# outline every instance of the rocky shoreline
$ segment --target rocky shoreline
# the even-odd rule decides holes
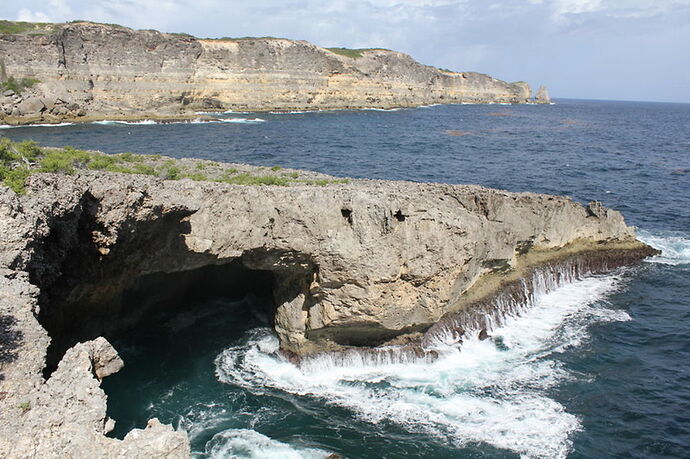
[[[386,109],[436,104],[463,103],[551,103],[546,89],[541,87],[533,98],[529,84],[522,82],[509,83],[475,72],[454,72],[420,64],[408,55],[385,49],[350,50],[338,48],[325,49],[304,41],[274,38],[202,39],[180,34],[168,34],[150,30],[134,30],[119,26],[79,21],[65,24],[14,23],[13,33],[0,33],[0,86],[0,123],[11,125],[109,120],[180,120],[198,118],[197,111],[221,111],[327,110],[371,108]]]
[[[658,252],[635,239],[634,229],[626,225],[621,214],[593,202],[585,207],[567,198],[530,193],[513,193],[476,186],[342,179],[298,171],[270,170],[208,162],[204,179],[190,176],[202,161],[161,158],[114,162],[110,172],[99,154],[67,156],[79,159],[68,172],[39,172],[48,154],[45,150],[33,157],[37,170],[28,175],[21,194],[0,186],[0,454],[4,457],[189,457],[187,435],[152,419],[145,430],[133,430],[123,441],[104,436],[114,427],[106,412],[106,398],[99,381],[120,369],[123,363],[108,342],[158,310],[170,307],[192,294],[244,294],[254,288],[273,292],[272,318],[282,352],[297,362],[325,353],[345,362],[350,358],[434,360],[434,346],[446,339],[460,340],[466,331],[480,329],[489,337],[492,325],[528,302],[536,289],[556,288],[560,283],[634,263]],[[278,177],[274,179],[222,181],[238,174]],[[156,171],[155,175],[138,172],[132,164],[142,164]],[[168,169],[175,168],[180,174],[170,177]],[[282,176],[287,181],[270,184]]]

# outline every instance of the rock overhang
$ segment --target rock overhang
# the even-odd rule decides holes
[[[111,173],[81,171],[73,176],[38,174],[30,178],[28,194],[22,198],[3,190],[1,256],[7,287],[2,312],[16,319],[12,329],[35,339],[30,346],[25,339],[14,351],[18,358],[2,367],[8,376],[0,385],[16,384],[29,398],[44,386],[37,371],[43,368],[49,337],[37,320],[51,303],[41,304],[41,287],[59,279],[66,297],[84,298],[95,294],[94,306],[107,303],[98,300],[117,293],[117,289],[90,289],[77,281],[89,279],[79,269],[94,277],[90,285],[120,285],[127,279],[151,275],[166,276],[235,263],[241,270],[270,273],[272,281],[260,285],[271,290],[275,302],[274,325],[285,354],[297,360],[318,352],[347,352],[355,346],[399,345],[410,358],[433,358],[433,350],[423,350],[424,332],[438,322],[466,327],[471,320],[456,315],[474,305],[481,312],[491,294],[510,289],[510,275],[527,277],[533,268],[571,256],[597,257],[596,266],[616,267],[654,253],[635,240],[634,230],[626,225],[621,215],[594,202],[585,207],[567,198],[527,193],[514,193],[471,186],[359,180],[322,187],[237,186],[204,182],[174,181]],[[88,249],[71,251],[82,241]],[[98,422],[107,423],[104,410]],[[94,377],[82,371],[80,377]],[[87,319],[89,311],[79,312]]]

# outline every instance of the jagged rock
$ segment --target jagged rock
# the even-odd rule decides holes
[[[304,41],[264,38],[232,40],[210,40],[100,24],[79,22],[57,25],[53,34],[0,35],[0,50],[8,75],[37,78],[40,82],[31,89],[46,100],[58,98],[81,107],[85,111],[69,106],[70,113],[52,112],[67,120],[80,116],[89,119],[160,117],[189,117],[199,110],[284,110],[406,107],[437,103],[485,102],[526,103],[532,93],[527,83],[507,83],[483,74],[468,72],[448,72],[420,64],[407,55],[393,51],[378,49],[359,51],[356,58],[337,54]],[[21,110],[19,114],[4,117],[5,122],[26,122],[20,116],[31,111]]]
[[[114,428],[114,422],[106,417],[106,396],[100,387],[100,380],[94,376],[104,377],[118,370],[123,365],[116,352],[105,339],[99,338],[93,341],[79,344],[68,350],[57,369],[45,383],[37,385],[32,390],[20,397],[12,397],[1,402],[3,411],[0,417],[0,456],[8,458],[35,457],[55,458],[60,457],[76,458],[87,457],[133,457],[186,458],[190,455],[188,438],[183,432],[176,432],[169,426],[164,426],[153,418],[145,430],[134,429],[121,441],[103,436]]]
[[[535,96],[535,101],[538,103],[549,104],[552,102],[551,101],[547,87],[543,85],[539,87],[537,92]]]
[[[438,332],[457,333],[490,313],[492,293],[508,299],[527,294],[519,280],[533,278],[535,270],[566,263],[598,272],[654,254],[653,250],[635,239],[634,229],[626,225],[621,214],[594,202],[585,207],[567,198],[530,193],[513,193],[473,186],[359,180],[325,186],[241,186],[210,182],[170,181],[144,176],[82,171],[74,175],[32,174],[24,197],[0,186],[0,326],[3,336],[0,382],[0,457],[187,457],[190,448],[185,434],[152,420],[146,429],[133,431],[122,441],[104,437],[114,424],[106,417],[106,400],[99,381],[123,365],[103,336],[116,336],[159,308],[171,306],[189,287],[201,282],[201,288],[271,289],[275,300],[274,321],[283,353],[298,362],[314,353],[330,351],[345,358],[358,348],[386,343],[400,346],[406,359],[434,360],[436,353],[422,346]],[[388,347],[366,351],[374,361],[394,358]],[[46,364],[57,366],[47,382],[40,376]]]

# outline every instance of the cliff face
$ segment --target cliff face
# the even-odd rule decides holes
[[[361,50],[348,57],[302,41],[265,38],[229,40],[205,40],[153,31],[138,31],[116,26],[88,23],[57,25],[44,34],[0,34],[0,58],[4,67],[4,78],[35,78],[40,82],[18,93],[7,91],[0,95],[0,121],[7,123],[50,122],[112,118],[177,117],[188,116],[199,110],[284,110],[406,107],[439,103],[526,103],[532,93],[527,83],[507,83],[482,74],[469,72],[455,73],[420,64],[407,55],[389,50]]]
[[[424,342],[439,334],[459,336],[479,314],[494,313],[491,298],[532,275],[532,269],[566,263],[568,273],[601,272],[655,253],[652,249],[636,241],[633,229],[625,225],[621,214],[593,203],[585,207],[566,198],[528,193],[512,193],[473,186],[354,180],[347,184],[275,186],[241,186],[207,182],[169,181],[143,176],[84,171],[76,175],[37,174],[30,177],[25,197],[0,186],[0,454],[4,457],[186,457],[190,450],[185,434],[152,420],[146,430],[134,430],[122,441],[104,437],[114,424],[106,415],[106,400],[99,381],[123,365],[107,341],[151,314],[185,299],[186,292],[245,291],[249,285],[272,292],[274,304],[270,311],[283,350],[288,357],[326,351],[347,352],[357,346],[417,343],[417,352],[423,352]],[[45,367],[53,373],[45,382],[40,374]]]

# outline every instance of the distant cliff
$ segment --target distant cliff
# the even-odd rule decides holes
[[[200,39],[180,34],[166,34],[151,30],[134,30],[120,26],[80,22],[64,24],[35,24],[0,21],[0,79],[5,89],[0,94],[0,122],[11,124],[116,118],[122,119],[190,117],[198,110],[287,110],[381,108],[405,107],[441,103],[525,103],[531,100],[531,91],[527,82],[507,83],[483,74],[468,72],[451,72],[420,64],[406,54],[382,49],[353,50],[320,48],[308,42],[274,38]],[[541,97],[538,102],[549,102]]]

